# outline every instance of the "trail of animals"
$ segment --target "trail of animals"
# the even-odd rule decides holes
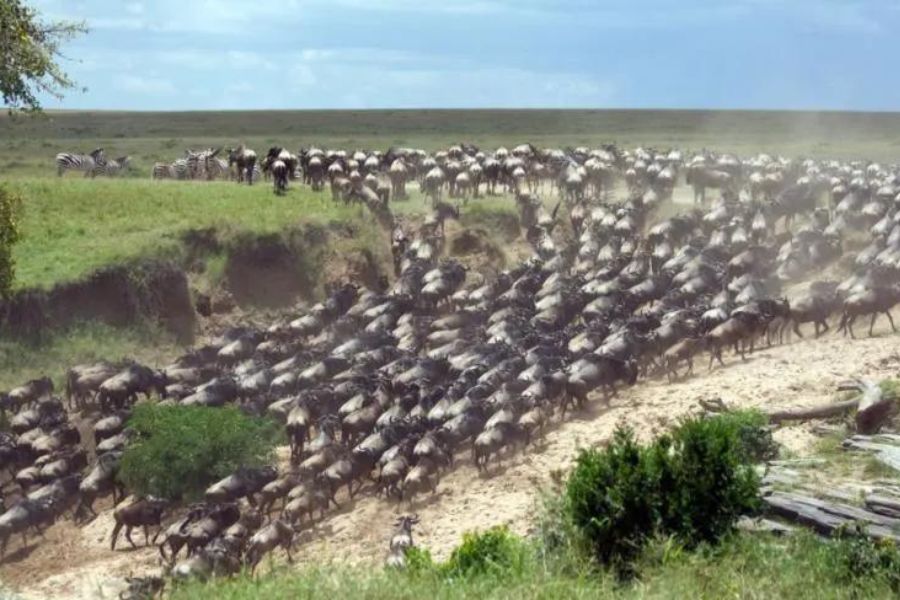
[[[159,370],[131,362],[78,365],[69,369],[61,398],[48,377],[32,381],[1,396],[11,429],[0,438],[0,458],[7,474],[0,528],[3,582],[30,591],[38,596],[89,597],[100,589],[137,595],[164,582],[156,577],[206,577],[257,568],[276,549],[297,562],[350,555],[357,562],[402,561],[401,547],[415,538],[441,556],[466,529],[508,521],[526,531],[537,485],[547,485],[552,471],[565,467],[579,446],[602,442],[620,421],[648,436],[663,430],[704,396],[725,396],[731,405],[812,405],[848,374],[895,375],[898,359],[890,337],[874,336],[879,315],[894,329],[891,310],[900,300],[900,181],[896,167],[875,164],[702,154],[636,149],[539,149],[529,144],[487,153],[465,144],[431,155],[398,148],[380,154],[321,152],[325,181],[338,157],[371,165],[377,179],[409,161],[432,202],[433,214],[413,232],[395,220],[388,207],[389,192],[378,199],[382,225],[390,231],[396,277],[379,289],[364,289],[348,281],[303,314],[286,315],[266,328],[234,327]],[[278,465],[242,469],[209,487],[203,502],[182,507],[158,498],[134,498],[116,479],[117,464],[132,435],[126,424],[133,405],[146,399],[214,408],[234,403],[250,414],[271,416],[283,425],[290,443]],[[531,257],[494,277],[473,281],[465,266],[446,256],[444,223],[491,189],[491,176],[460,186],[455,164],[492,172],[500,164],[496,185],[512,192]],[[694,189],[694,202],[668,211],[681,178]],[[857,319],[868,317],[868,338],[850,342]],[[784,429],[783,442],[803,446],[803,429]],[[445,174],[438,182],[426,182],[435,168]],[[706,188],[719,189],[719,197],[706,202]],[[303,179],[309,164],[291,168]],[[244,162],[244,180],[254,177]]]

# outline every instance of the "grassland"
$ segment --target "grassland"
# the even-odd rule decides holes
[[[0,114],[0,176],[52,174],[54,154],[60,151],[86,151],[102,145],[111,156],[131,155],[135,164],[135,176],[147,176],[152,162],[180,157],[185,148],[235,144],[242,140],[258,150],[277,144],[292,148],[311,145],[350,148],[385,148],[391,145],[410,145],[431,150],[464,140],[490,148],[529,141],[542,146],[594,145],[613,141],[623,146],[649,145],[657,147],[710,148],[747,154],[763,151],[798,156],[870,159],[893,162],[900,153],[900,113],[836,113],[752,111],[506,110],[381,110],[377,111],[281,111],[146,113],[110,112],[52,112],[39,119],[13,119]]]

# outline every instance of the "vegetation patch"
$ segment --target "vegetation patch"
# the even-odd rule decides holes
[[[259,466],[271,462],[277,437],[275,425],[271,421],[246,416],[236,407],[211,408],[174,405],[170,406],[148,403],[137,406],[127,425],[136,436],[123,454],[118,477],[129,489],[138,494],[147,494],[175,500],[191,500],[199,497],[210,484],[231,474],[243,467]]]
[[[631,574],[634,559],[639,556],[648,540],[657,535],[673,536],[686,546],[693,547],[704,542],[714,543],[733,531],[737,518],[758,508],[759,478],[750,465],[758,443],[745,446],[746,429],[759,419],[756,415],[737,414],[706,419],[687,419],[669,435],[664,435],[648,446],[638,445],[629,429],[618,429],[609,445],[601,450],[585,450],[580,454],[566,487],[566,513],[591,547],[598,561],[612,566],[623,575]]]

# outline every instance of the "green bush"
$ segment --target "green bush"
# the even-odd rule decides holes
[[[15,263],[12,252],[13,246],[19,241],[20,233],[18,219],[22,204],[21,197],[4,186],[0,186],[0,299],[8,299],[11,293],[15,276]]]
[[[714,543],[731,531],[740,515],[755,511],[759,505],[759,477],[748,463],[748,450],[743,444],[745,427],[740,420],[729,417],[685,420],[670,436],[664,436],[657,441],[653,448],[660,470],[658,491],[662,532],[676,537],[690,548],[704,542]]]
[[[527,559],[528,548],[521,538],[513,534],[504,526],[497,526],[480,533],[468,533],[464,534],[462,543],[454,549],[450,557],[439,569],[446,577],[466,577],[488,573],[516,574],[521,572]]]
[[[619,568],[625,567],[640,553],[647,538],[653,534],[659,520],[659,469],[647,451],[636,443],[630,430],[618,428],[611,442],[604,450],[585,450],[579,455],[566,487],[566,508],[575,526],[579,528],[592,547],[593,552],[602,563],[610,563]]]
[[[741,411],[730,411],[717,416],[710,420],[714,421],[720,426],[731,430],[738,438],[741,460],[748,463],[757,463],[775,459],[778,455],[778,447],[773,438],[767,416],[758,410],[743,410]]]
[[[641,553],[647,541],[654,535],[671,536],[690,548],[704,542],[716,542],[732,530],[739,516],[755,510],[758,506],[759,478],[748,463],[766,447],[765,439],[754,433],[758,417],[739,413],[706,419],[688,419],[669,435],[663,436],[647,447],[638,446],[630,430],[618,428],[606,449],[582,451],[566,485],[565,513],[587,542],[599,562],[611,565],[622,575],[631,575],[633,562]]]
[[[133,492],[158,496],[175,500],[196,498],[212,483],[232,473],[242,466],[258,466],[270,462],[277,436],[275,425],[271,421],[247,417],[236,407],[217,408],[142,404],[137,406],[127,426],[137,434],[123,455],[119,471],[119,479]]]

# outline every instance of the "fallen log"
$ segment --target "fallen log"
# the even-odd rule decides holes
[[[900,520],[881,514],[845,504],[827,502],[820,499],[786,492],[773,492],[763,498],[771,513],[782,518],[807,526],[821,534],[830,536],[858,524],[865,534],[876,539],[888,539],[900,542]]]
[[[854,436],[843,441],[842,445],[845,449],[858,451],[871,452],[873,457],[879,462],[897,471],[900,471],[900,447],[889,443],[879,443],[876,438],[868,436]]]
[[[865,434],[872,434],[877,432],[891,413],[894,406],[894,398],[890,395],[885,395],[879,384],[868,380],[857,379],[852,381],[842,383],[837,387],[838,391],[857,391],[861,394],[855,398],[804,409],[778,411],[766,413],[770,421],[777,424],[785,421],[833,418],[844,415],[856,409],[855,419],[857,432]]]
[[[785,410],[766,413],[770,421],[777,424],[782,422],[795,420],[802,421],[814,419],[820,419],[831,418],[844,415],[854,410],[859,406],[859,399],[853,399],[844,401],[802,409]]]
[[[880,384],[866,380],[859,379],[839,386],[838,390],[850,390],[855,389],[861,392],[856,417],[857,432],[864,434],[876,433],[881,427],[892,411],[894,400],[891,394],[885,395]]]
[[[866,496],[864,501],[865,505],[870,511],[900,520],[900,500],[876,494],[871,494]]]

